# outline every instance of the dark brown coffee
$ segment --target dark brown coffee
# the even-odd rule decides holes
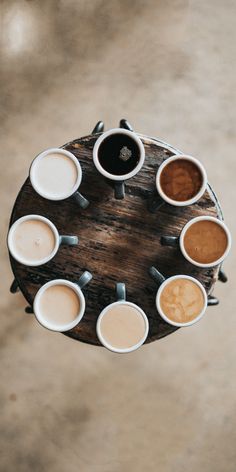
[[[98,151],[98,157],[100,164],[104,170],[111,174],[119,176],[127,174],[133,171],[137,166],[139,162],[140,158],[140,151],[137,143],[130,137],[126,135],[121,133],[116,133],[118,134],[113,134],[104,139],[100,145]]]
[[[227,248],[228,244],[228,238],[224,228],[215,222],[208,220],[202,220],[194,223],[188,228],[185,234],[183,243],[186,251],[189,256],[193,261],[203,264],[209,264],[214,262],[221,258],[224,254]]]
[[[160,184],[163,191],[166,196],[173,200],[178,201],[186,201],[191,199],[197,195],[201,188],[203,183],[203,179],[201,171],[195,163],[186,159],[179,158],[173,161],[172,161],[164,167],[161,173],[160,180]]]

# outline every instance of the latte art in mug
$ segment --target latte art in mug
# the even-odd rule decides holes
[[[56,242],[54,233],[48,224],[43,221],[36,219],[30,219],[21,221],[15,228],[12,237],[12,246],[15,252],[26,264],[29,263],[38,261],[43,260],[49,256],[53,252]]]
[[[57,284],[59,285],[53,285],[47,288],[41,296],[39,303],[39,309],[42,317],[48,322],[57,326],[60,325],[66,325],[70,323],[76,319],[80,310],[80,301],[78,296],[73,289],[67,286]]]
[[[195,283],[191,280],[183,278],[178,278],[173,280],[166,284],[161,293],[160,298],[160,306],[163,312],[168,319],[174,322],[179,323],[187,323],[195,319],[201,313],[204,308],[205,300],[201,288]]]
[[[127,349],[139,343],[143,338],[145,334],[146,326],[144,319],[139,310],[125,303],[116,303],[110,307],[102,318],[100,328],[102,336],[107,343],[114,348],[119,349]]]
[[[71,160],[68,156],[61,153],[55,153],[49,153],[40,159],[37,159],[34,165],[34,178],[38,189],[44,194],[49,196],[62,197],[68,193],[72,192],[78,178],[78,171],[76,166],[72,159]]]

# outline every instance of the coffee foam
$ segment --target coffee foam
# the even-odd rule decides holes
[[[37,188],[39,188],[40,192],[49,196],[59,197],[67,194],[73,191],[75,185],[78,177],[78,171],[76,166],[72,159],[71,159],[66,155],[59,153],[49,153],[35,161],[34,171],[34,180],[36,184]]]
[[[196,196],[202,187],[203,179],[201,172],[198,166],[193,162],[189,160],[182,158],[177,158],[166,165],[163,169],[160,176],[160,183],[162,190],[166,196],[172,200],[181,202],[189,200]]]
[[[213,221],[207,220],[200,220],[192,224],[186,231],[183,242],[185,250],[191,259],[199,263],[204,264],[209,264],[214,262],[221,258],[224,254],[227,248],[228,244],[228,238],[226,233],[223,227]]]
[[[54,324],[55,326],[60,325],[66,325],[75,320],[79,313],[80,309],[80,301],[78,296],[72,288],[61,284],[53,285],[49,287],[41,294],[39,302],[39,309],[41,317],[50,323]]]
[[[100,328],[101,333],[106,342],[114,348],[119,349],[127,349],[132,347],[139,343],[144,338],[146,327],[145,321],[138,309],[127,304],[118,304],[115,304],[108,309],[102,318]]]
[[[202,312],[205,303],[204,296],[200,287],[195,283],[191,280],[183,278],[179,278],[173,280],[166,284],[161,293],[160,298],[160,306],[163,312],[167,318],[174,322],[179,323],[185,323],[189,322],[193,320]]]
[[[50,226],[45,222],[40,220],[34,219],[29,219],[23,221],[16,225],[12,235],[12,244],[13,250],[16,255],[27,263],[42,261],[46,258],[50,256],[54,249],[56,244],[55,237],[54,233]]]

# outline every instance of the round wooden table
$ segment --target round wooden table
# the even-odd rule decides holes
[[[205,214],[222,218],[222,213],[216,197],[210,185],[198,203],[188,207],[175,207],[165,204],[157,211],[152,214],[148,209],[149,203],[156,194],[155,183],[156,172],[162,161],[172,155],[181,152],[155,138],[139,135],[145,147],[146,157],[144,166],[138,174],[126,183],[126,194],[124,200],[115,200],[113,188],[97,171],[93,164],[92,155],[93,145],[100,134],[98,126],[94,134],[77,139],[63,146],[79,159],[83,172],[83,179],[80,189],[81,193],[91,201],[86,211],[79,208],[72,197],[60,202],[46,200],[34,192],[28,177],[19,193],[12,212],[10,225],[19,217],[29,214],[38,214],[49,218],[56,226],[61,234],[79,235],[79,246],[61,246],[56,256],[47,264],[37,267],[27,267],[10,258],[15,280],[31,307],[37,290],[45,283],[52,279],[63,278],[76,282],[84,270],[89,270],[93,274],[93,279],[84,291],[86,302],[86,310],[83,318],[79,325],[64,334],[77,340],[96,345],[100,344],[96,335],[96,320],[102,309],[115,300],[115,282],[125,282],[128,300],[140,306],[148,316],[150,327],[147,343],[154,341],[172,333],[176,328],[164,322],[157,312],[155,305],[156,286],[148,272],[149,267],[154,265],[166,276],[178,274],[186,274],[196,277],[204,286],[209,295],[219,275],[219,267],[208,269],[197,268],[187,262],[177,248],[160,246],[161,235],[178,235],[188,219]]]

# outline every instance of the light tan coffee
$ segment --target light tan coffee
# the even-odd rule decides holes
[[[182,278],[184,279],[175,279],[169,282],[164,288],[161,294],[160,299],[160,305],[162,310],[168,319],[178,323],[186,323],[191,321],[195,319],[202,311],[204,307],[204,297],[202,291],[198,285],[191,280]]]
[[[39,308],[41,316],[47,321],[56,325],[65,325],[75,320],[79,313],[80,309],[80,301],[78,296],[75,291],[71,288],[67,286],[58,284],[48,287],[43,293],[40,298],[39,304]]]
[[[145,334],[146,325],[143,317],[139,311],[135,308],[131,306],[124,304],[117,304],[107,310],[101,321],[100,328],[101,333],[106,342],[110,344],[113,348],[120,349],[126,349],[136,345],[142,340]]]
[[[76,183],[78,175],[77,168],[75,164],[72,159],[65,155],[58,153],[51,153],[36,161],[34,172],[35,178],[37,185],[43,193],[48,195],[57,196],[64,195],[72,191]]]
[[[53,252],[55,245],[55,236],[52,230],[48,224],[43,221],[35,219],[23,221],[16,226],[12,236],[12,242],[14,253],[16,254],[27,263],[43,260],[47,257]]]

